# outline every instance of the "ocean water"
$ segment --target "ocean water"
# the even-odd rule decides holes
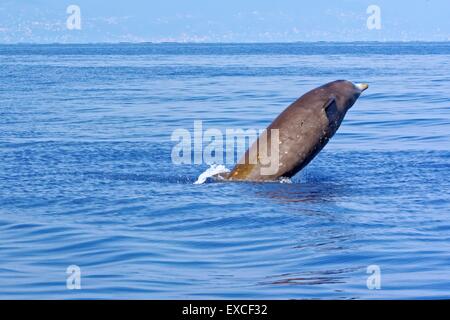
[[[105,298],[142,299],[408,299],[450,298],[450,43],[303,43],[295,44],[220,44],[0,45],[0,298],[39,299],[101,299]],[[289,104],[310,89],[339,78],[371,84],[348,114],[336,136],[309,166],[288,183],[217,183],[193,184],[209,165],[175,165],[171,159],[173,130],[183,128],[192,131],[195,120],[202,120],[204,128],[264,128]],[[80,266],[81,290],[68,290],[66,269],[71,265]],[[381,289],[370,290],[367,285],[369,265],[380,267]]]

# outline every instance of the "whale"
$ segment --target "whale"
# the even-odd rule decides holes
[[[289,106],[276,118],[250,147],[230,172],[221,175],[221,180],[234,181],[275,181],[285,178],[291,178],[309,164],[329,142],[340,126],[349,109],[353,106],[360,96],[370,85],[363,83],[355,83],[345,80],[338,80],[326,84],[310,91],[303,95]]]

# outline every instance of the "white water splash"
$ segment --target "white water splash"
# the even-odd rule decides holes
[[[279,180],[279,182],[283,184],[283,183],[290,184],[292,183],[292,180],[289,178],[285,177],[281,177]]]
[[[202,184],[206,182],[208,178],[210,178],[216,175],[224,173],[228,173],[231,171],[228,169],[223,165],[212,164],[207,170],[201,174],[200,175],[197,180],[194,184]]]

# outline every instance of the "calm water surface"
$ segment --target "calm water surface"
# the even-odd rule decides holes
[[[0,46],[0,298],[163,298],[191,299],[228,298],[300,298],[339,299],[450,298],[450,43],[375,44],[365,43],[346,44],[320,43],[316,44],[192,45],[30,45]],[[320,155],[289,184],[215,183],[192,185],[208,165],[174,165],[171,160],[172,131],[179,128],[193,129],[193,120],[204,120],[204,128],[264,128],[291,102],[308,90],[339,78],[372,85],[349,112],[337,134]],[[66,267],[78,264],[82,273],[82,290],[66,290]],[[381,267],[381,290],[369,290],[366,285],[368,265]]]

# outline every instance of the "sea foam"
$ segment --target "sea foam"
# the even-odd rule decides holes
[[[202,184],[206,182],[208,178],[210,178],[216,175],[223,173],[228,173],[231,171],[223,165],[221,165],[213,164],[198,177],[197,181],[194,182],[194,184]]]

